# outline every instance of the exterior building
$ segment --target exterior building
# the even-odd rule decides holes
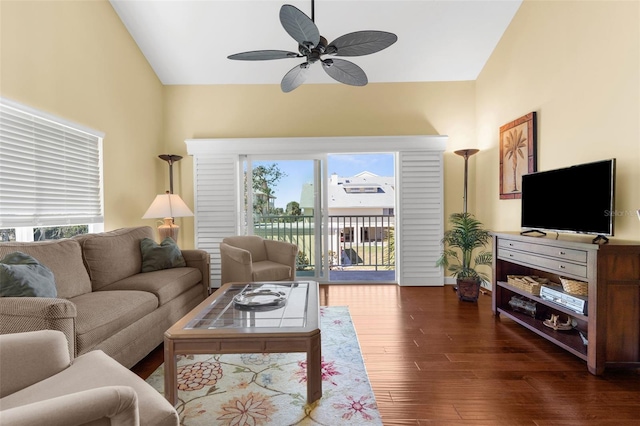
[[[388,237],[395,226],[394,208],[395,204],[395,180],[393,176],[379,176],[366,170],[353,176],[347,177],[341,177],[334,173],[330,176],[328,188],[329,241],[329,250],[339,254],[337,262],[341,265],[362,263],[354,248],[363,244],[382,245]],[[300,201],[300,206],[304,216],[313,215],[313,185],[305,184],[302,189]]]

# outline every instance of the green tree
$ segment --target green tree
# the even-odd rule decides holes
[[[274,198],[275,190],[278,182],[283,178],[287,176],[283,171],[281,171],[277,163],[273,163],[269,165],[261,165],[254,167],[252,174],[252,187],[254,194],[254,203],[253,210],[255,214],[269,214],[273,213],[273,209],[270,205],[269,200]]]
[[[302,271],[311,269],[311,263],[307,254],[303,251],[299,251],[296,260],[296,268],[298,271]]]
[[[383,259],[384,259],[386,253],[387,263],[386,270],[391,270],[395,269],[395,232],[394,228],[390,228],[387,233],[386,238],[386,246],[384,250]]]
[[[69,238],[76,235],[88,233],[88,225],[79,225],[75,226],[68,226],[52,227],[34,228],[34,241],[51,240],[66,238]]]
[[[299,203],[295,201],[292,201],[288,203],[286,207],[286,211],[287,215],[294,216],[300,216],[302,213]]]
[[[15,241],[16,239],[15,233],[15,229],[13,228],[7,228],[3,229],[0,229],[0,242]]]

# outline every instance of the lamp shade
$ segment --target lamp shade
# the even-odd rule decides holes
[[[180,195],[167,193],[157,195],[156,197],[142,218],[144,219],[159,218],[188,217],[193,216],[193,213],[179,196]]]

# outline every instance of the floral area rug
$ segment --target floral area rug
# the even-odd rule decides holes
[[[323,389],[322,398],[312,404],[306,403],[306,353],[196,355],[178,356],[178,402],[177,407],[183,426],[208,425],[258,426],[263,425],[319,425],[328,426],[351,425],[382,425],[375,398],[368,379],[354,327],[347,307],[321,307],[322,379]],[[159,392],[163,392],[163,365],[146,380]]]

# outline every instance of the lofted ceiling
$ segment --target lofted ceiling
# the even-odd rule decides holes
[[[283,50],[297,52],[297,44],[285,31],[279,21],[279,9],[284,4],[294,5],[311,18],[311,1],[237,0],[110,0],[116,12],[163,84],[172,85],[255,84],[279,84],[283,76],[298,63],[302,62],[301,58],[264,61],[234,61],[226,58],[231,54],[254,50]],[[379,30],[395,33],[399,40],[387,49],[367,56],[347,58],[364,69],[371,83],[392,82],[463,81],[476,79],[523,0],[315,0],[315,22],[321,33],[329,42],[346,33],[363,30]],[[306,83],[337,83],[322,71],[321,66],[313,66]]]

